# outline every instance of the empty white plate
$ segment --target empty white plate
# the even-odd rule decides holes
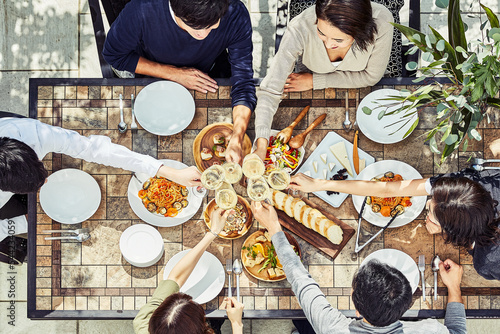
[[[137,120],[144,129],[151,133],[162,136],[172,135],[180,132],[186,128],[191,122],[195,114],[195,105],[193,97],[186,88],[179,84],[171,81],[157,81],[150,84],[141,90],[137,96],[135,103],[135,113]]]
[[[206,303],[217,297],[224,286],[225,280],[225,273],[222,263],[212,254],[205,251],[198,262],[193,271],[185,283],[180,289],[180,291],[191,296],[195,302],[202,304]],[[178,253],[169,260],[164,269],[164,279],[167,279],[172,269],[190,250],[185,250]]]
[[[162,235],[153,227],[146,224],[137,224],[139,225],[134,225],[126,229],[122,234],[120,238],[120,249],[122,254],[126,261],[135,266],[140,267],[147,267],[153,265],[160,259],[164,252],[164,245]]]
[[[83,222],[92,216],[98,209],[101,199],[101,192],[98,184],[92,176],[82,170],[76,169],[62,169],[50,175],[47,182],[40,188],[40,203],[42,208],[49,217],[58,222],[68,224],[75,224]]]
[[[415,292],[419,284],[419,271],[416,262],[407,254],[401,251],[393,249],[382,249],[372,253],[365,258],[361,264],[360,268],[371,260],[374,259],[378,260],[381,263],[389,265],[399,270],[407,278],[410,283],[412,289],[412,293]]]

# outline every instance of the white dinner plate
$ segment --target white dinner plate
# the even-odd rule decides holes
[[[415,292],[419,284],[419,271],[416,262],[407,254],[401,251],[393,249],[382,249],[374,252],[367,256],[363,261],[360,266],[360,268],[371,260],[375,259],[384,264],[389,265],[399,270],[408,280],[410,284],[412,289],[412,293]]]
[[[156,229],[149,225],[143,224],[137,224],[129,227],[123,232],[120,238],[120,250],[126,261],[135,266],[140,267],[147,267],[153,265],[160,259],[164,252],[164,245],[162,236]]]
[[[404,180],[417,179],[422,179],[421,174],[411,166],[403,162],[392,160],[383,160],[366,167],[357,177],[358,180],[370,180],[374,177],[380,177],[387,172],[390,171],[396,174],[400,174]],[[410,207],[406,207],[404,213],[396,218],[389,228],[399,227],[407,224],[413,221],[421,213],[425,206],[427,197],[425,196],[412,196],[411,199],[412,204]],[[374,213],[369,205],[365,205],[363,214],[363,218],[374,225],[383,227],[390,221],[391,217],[385,217],[378,213]],[[353,195],[352,197],[353,203],[358,213],[359,213],[365,197]]]
[[[359,128],[364,135],[373,141],[384,144],[391,144],[396,143],[402,140],[404,135],[411,127],[418,116],[414,114],[409,122],[402,128],[398,130],[408,119],[408,117],[403,118],[404,113],[402,112],[395,114],[383,116],[379,121],[378,117],[381,111],[387,109],[386,113],[393,111],[402,106],[410,104],[409,102],[386,108],[385,105],[397,103],[398,101],[381,100],[390,96],[401,96],[401,91],[393,89],[381,89],[370,93],[360,102],[357,111],[356,118]],[[372,109],[372,113],[368,115],[363,112],[363,106]],[[403,120],[405,121],[399,122],[397,122]]]
[[[322,171],[326,168],[327,170],[327,178],[329,179],[339,171],[344,168],[330,150],[330,146],[331,146],[341,141],[344,141],[349,160],[353,171],[355,173],[352,162],[353,156],[353,144],[347,141],[342,137],[333,131],[330,131],[324,138],[299,169],[297,173],[309,171],[312,177],[315,178],[323,179]],[[318,191],[313,193],[334,207],[339,207],[344,201],[349,194],[343,193],[328,195],[326,191]],[[360,159],[365,159],[366,165],[367,166],[375,162],[375,159],[369,154],[358,148],[358,154]],[[327,165],[324,164],[320,157],[323,153],[327,153]],[[317,161],[318,165],[318,171],[315,173],[313,166],[313,161]],[[329,170],[328,165],[331,161],[336,164],[332,171]],[[355,180],[356,175],[353,177],[346,173],[348,175],[347,180]]]
[[[180,132],[186,128],[194,118],[195,112],[195,105],[193,97],[186,88],[177,83],[169,81],[157,81],[148,85],[139,92],[135,101],[135,113],[137,120],[144,129],[151,133],[162,136],[172,135]]]
[[[222,263],[212,254],[206,251],[203,254],[185,283],[180,289],[180,291],[191,296],[196,303],[203,304],[209,302],[217,296],[224,286],[225,280],[225,272]],[[185,250],[178,253],[171,258],[165,266],[163,278],[166,279],[175,265],[189,252],[189,250]]]
[[[46,183],[40,188],[40,203],[42,208],[49,217],[58,222],[66,224],[75,224],[83,222],[92,216],[97,210],[100,204],[101,198],[101,192],[98,184],[92,176],[82,170],[76,169],[62,169],[50,175]]]
[[[165,217],[159,214],[149,212],[144,206],[138,195],[139,190],[141,190],[143,184],[137,180],[134,176],[132,176],[129,183],[128,190],[128,200],[131,207],[135,214],[144,221],[150,224],[161,227],[169,227],[181,224],[187,221],[194,216],[200,207],[205,194],[195,195],[196,188],[188,188],[189,193],[187,199],[189,204],[175,217]],[[163,159],[162,161],[165,166],[177,169],[181,169],[189,167],[183,163],[173,160]],[[149,178],[147,174],[137,173],[137,176],[143,183]]]

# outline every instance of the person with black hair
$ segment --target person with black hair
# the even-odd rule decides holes
[[[162,162],[150,156],[134,152],[121,145],[113,144],[109,137],[94,135],[86,137],[74,131],[52,126],[30,118],[7,118],[0,118],[0,242],[8,235],[8,218],[15,223],[16,234],[27,233],[27,222],[23,212],[11,200],[14,194],[24,194],[36,192],[45,182],[48,174],[41,160],[49,153],[62,153],[72,157],[136,172],[144,173],[150,176],[161,176],[186,186],[201,186],[200,179],[201,175],[195,166],[179,170],[164,166]]]
[[[439,175],[424,179],[419,179],[390,182],[364,181],[338,181],[314,179],[300,173],[292,177],[290,188],[306,192],[328,190],[363,196],[393,197],[400,196],[432,196],[427,202],[426,228],[430,234],[441,234],[446,243],[466,248],[473,257],[474,267],[479,275],[490,280],[500,280],[500,221],[498,209],[498,202],[500,198],[500,171],[494,170],[477,171],[472,169],[466,169],[460,172]]]
[[[382,5],[365,0],[317,0],[315,5],[308,8],[291,20],[265,78],[260,85],[255,113],[256,152],[263,160],[265,156],[273,118],[278,108],[283,93],[306,91],[311,89],[338,88],[355,88],[373,86],[384,76],[390,56],[393,37],[393,17],[390,11]]]
[[[218,89],[217,82],[212,78],[230,77],[234,128],[226,152],[226,160],[240,163],[243,157],[241,145],[251,115],[256,105],[255,85],[253,81],[252,52],[252,28],[249,14],[244,4],[239,0],[133,0],[127,4],[111,27],[106,39],[103,52],[104,59],[116,70],[166,79],[176,82],[186,87],[203,93],[214,92]]]
[[[319,286],[311,277],[289,243],[282,230],[274,207],[264,202],[252,202],[251,207],[255,219],[267,229],[289,283],[309,323],[294,322],[301,333],[402,333],[466,333],[466,317],[460,287],[463,270],[461,266],[448,259],[440,263],[439,270],[443,283],[448,287],[448,301],[444,325],[440,323],[435,319],[429,319],[413,322],[399,320],[412,304],[412,295],[410,283],[402,273],[394,268],[376,261],[371,261],[361,267],[353,279],[352,286],[352,300],[356,309],[356,314],[364,319],[358,320],[345,317],[341,312],[330,305]]]
[[[212,328],[207,322],[204,310],[201,305],[192,300],[191,296],[178,292],[190,276],[207,247],[215,240],[224,227],[227,217],[231,210],[225,211],[219,208],[211,214],[211,227],[200,242],[181,259],[171,270],[166,280],[162,280],[159,284],[153,295],[145,305],[139,311],[133,322],[134,329],[137,334],[195,334],[214,334],[216,329],[220,333],[220,328]],[[242,316],[244,305],[234,298],[226,298],[223,304],[235,334],[243,333]]]

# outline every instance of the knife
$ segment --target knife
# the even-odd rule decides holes
[[[353,164],[356,174],[359,174],[359,164],[358,145],[358,131],[360,130],[356,130],[354,138],[353,149]]]

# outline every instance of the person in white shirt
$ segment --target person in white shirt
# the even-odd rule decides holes
[[[48,174],[41,160],[49,153],[60,153],[91,162],[98,163],[152,176],[161,176],[185,186],[200,186],[200,172],[194,166],[179,170],[165,166],[158,160],[150,156],[134,152],[123,146],[112,143],[110,137],[95,135],[85,137],[74,131],[46,124],[34,119],[24,118],[12,118],[8,117],[0,119],[0,211],[4,208],[14,194],[23,194],[35,192],[44,184]],[[0,222],[0,241],[9,235],[8,230],[9,220],[15,222],[15,234],[27,233],[27,222],[24,215],[7,217],[9,212],[2,214]]]

